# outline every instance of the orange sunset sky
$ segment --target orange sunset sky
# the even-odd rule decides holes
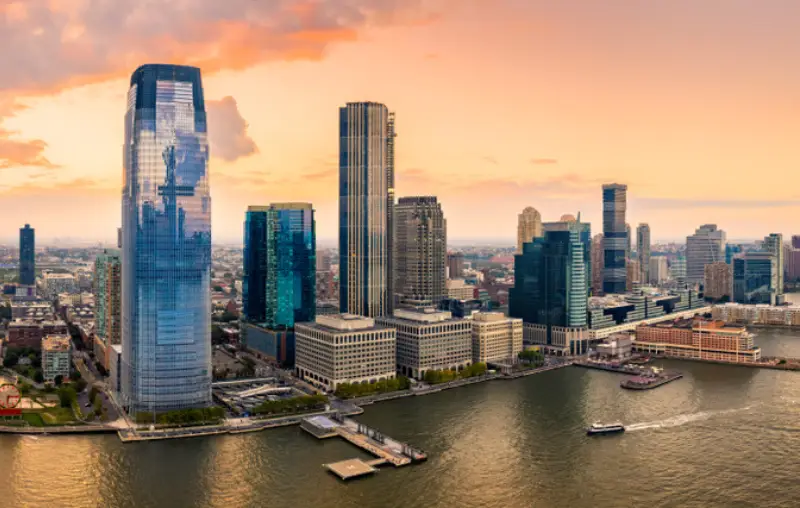
[[[800,233],[800,142],[800,3],[795,0],[603,0],[148,0],[0,0],[0,239],[14,240],[22,223],[34,225],[40,244],[58,236],[113,241],[120,221],[123,121],[129,76],[140,63],[196,64],[203,70],[212,154],[213,237],[218,242],[240,241],[245,207],[283,201],[310,201],[316,206],[318,235],[322,242],[337,236],[338,108],[349,101],[381,101],[397,114],[397,195],[436,194],[443,204],[450,239],[486,238],[515,241],[517,215],[526,205],[538,208],[546,221],[579,210],[595,232],[601,232],[601,183],[628,183],[628,223],[649,222],[654,240],[681,239],[702,223],[715,222],[733,239],[758,238],[771,232]]]

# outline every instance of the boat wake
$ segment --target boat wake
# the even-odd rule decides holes
[[[675,427],[694,422],[705,420],[716,416],[749,410],[752,406],[747,407],[712,411],[703,411],[695,413],[677,416],[662,420],[657,421],[636,423],[625,426],[626,432],[654,429]]]

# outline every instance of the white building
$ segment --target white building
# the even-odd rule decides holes
[[[475,299],[474,293],[475,289],[475,285],[467,284],[464,279],[451,279],[446,282],[447,295],[449,299],[464,300],[471,300]]]
[[[42,368],[45,381],[52,382],[59,374],[64,379],[69,378],[71,361],[71,350],[70,335],[49,335],[42,339],[41,347],[42,359]]]
[[[295,324],[295,366],[298,376],[311,383],[329,390],[335,390],[338,385],[345,383],[368,383],[395,378],[396,346],[396,329],[375,323],[374,319],[349,314],[319,315],[315,322]]]
[[[472,320],[472,340],[473,362],[478,363],[499,363],[508,364],[517,362],[517,356],[523,349],[523,320],[516,318],[509,318],[500,312],[480,312],[474,314]]]
[[[472,323],[468,320],[453,318],[451,312],[439,311],[432,309],[396,309],[392,317],[384,317],[377,320],[380,324],[394,328],[397,332],[397,369],[401,374],[419,379],[423,378],[427,370],[459,369],[472,364]]]
[[[667,258],[664,256],[654,256],[649,258],[649,280],[651,284],[656,285],[666,282],[670,277]]]

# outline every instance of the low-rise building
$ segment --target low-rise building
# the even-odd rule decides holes
[[[460,300],[472,300],[476,297],[475,292],[476,286],[469,284],[463,279],[451,279],[446,282],[447,297],[451,299]]]
[[[284,366],[292,366],[295,362],[295,337],[294,330],[290,329],[272,329],[253,323],[241,323],[241,341],[243,346],[251,352],[268,361]]]
[[[618,333],[611,336],[601,343],[596,346],[596,351],[597,355],[605,358],[617,360],[625,359],[631,356],[633,341],[633,336],[628,333]]]
[[[396,370],[396,329],[375,323],[374,319],[350,314],[318,315],[315,322],[297,323],[295,327],[295,368],[297,375],[306,381],[329,390],[335,390],[338,385],[345,383],[368,383],[394,378]]]
[[[113,344],[108,347],[108,366],[109,376],[108,381],[113,392],[118,393],[121,389],[122,356],[122,346],[119,344]]]
[[[677,358],[684,358],[742,363],[751,363],[761,360],[761,350],[754,345],[753,337],[744,326],[726,324],[720,320],[709,321],[698,319],[683,319],[672,321],[637,327],[634,347],[637,351]]]
[[[41,347],[41,342],[44,337],[48,335],[60,335],[69,333],[66,323],[58,320],[46,321],[20,320],[14,320],[8,324],[7,341],[8,346],[27,347],[39,350]]]
[[[732,303],[721,305],[715,305],[712,310],[712,317],[730,323],[782,326],[800,326],[800,306],[772,306],[764,304],[751,305]]]
[[[517,362],[517,356],[523,349],[523,320],[518,318],[509,318],[500,312],[481,312],[473,314],[472,321],[472,342],[473,362],[478,363],[511,364]]]
[[[51,303],[39,301],[16,301],[11,304],[11,318],[14,320],[18,319],[39,320],[51,320],[54,316],[54,311]]]
[[[55,334],[44,337],[41,341],[41,347],[42,357],[41,361],[44,380],[48,382],[53,382],[59,375],[64,379],[68,379],[70,375],[71,357],[71,344],[69,335]]]
[[[397,352],[396,356],[397,370],[400,374],[422,380],[426,372],[431,370],[460,369],[472,363],[472,324],[468,320],[453,318],[452,313],[447,311],[437,311],[431,308],[424,309],[396,309],[392,317],[377,318],[378,323],[396,329],[397,334],[396,347]]]

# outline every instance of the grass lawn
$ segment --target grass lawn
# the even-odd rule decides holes
[[[68,408],[55,407],[42,410],[37,410],[23,411],[22,418],[32,426],[38,427],[67,425],[78,425],[82,422],[76,422],[72,410]]]

